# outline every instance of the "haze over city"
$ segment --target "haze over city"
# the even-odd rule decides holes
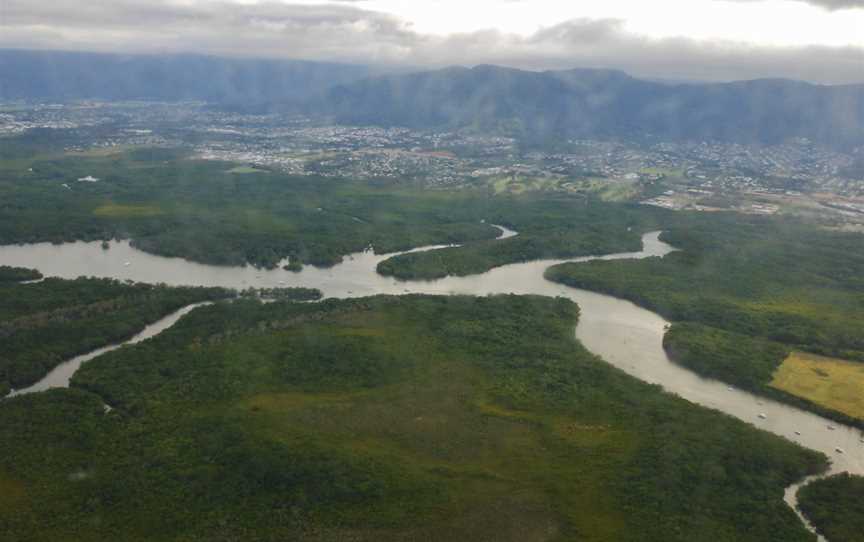
[[[864,0],[0,0],[0,542],[864,542]]]
[[[826,83],[864,82],[864,3],[854,0],[659,0],[647,2],[616,0],[561,2],[554,0],[501,0],[404,2],[396,0],[317,1],[161,0],[36,1],[5,0],[0,8],[0,47],[122,52],[185,53],[335,61],[410,69],[491,63],[529,69],[556,69],[586,67],[622,69],[637,76],[689,80],[726,80],[779,77]]]

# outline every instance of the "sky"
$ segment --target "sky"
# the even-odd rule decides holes
[[[864,83],[864,0],[268,0],[0,0],[0,48],[54,49],[132,53],[186,53],[349,62],[389,68],[418,69],[491,63],[533,70],[587,67],[622,69],[636,76],[682,80],[724,80],[782,77],[821,83]]]

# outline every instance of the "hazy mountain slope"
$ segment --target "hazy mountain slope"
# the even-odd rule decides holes
[[[723,84],[670,85],[639,80],[620,72],[599,70],[577,70],[558,72],[529,72],[491,66],[480,66],[474,69],[452,68],[437,71],[374,78],[340,86],[329,92],[325,105],[340,123],[418,127],[472,127],[482,130],[498,130],[531,137],[580,136],[590,137],[652,135],[664,139],[712,139],[750,143],[775,143],[792,138],[803,137],[834,146],[864,145],[864,86],[829,87],[784,80],[761,80]]]
[[[664,140],[712,140],[771,144],[802,137],[831,146],[847,148],[864,145],[864,86],[822,86],[787,80],[760,80],[719,84],[667,84],[636,79],[616,70],[584,70],[533,72],[493,66],[482,66],[373,77],[368,67],[297,61],[233,59],[191,55],[118,55],[41,51],[0,50],[0,99],[107,99],[198,100],[254,110],[290,110],[332,117],[339,123],[424,128],[472,128],[482,132],[503,133],[541,141],[565,137],[654,137]]]
[[[0,99],[147,99],[173,101],[194,100],[234,104],[255,104],[306,99],[335,85],[350,82],[369,75],[369,68],[350,65],[298,61],[234,59],[194,55],[126,55],[41,51],[0,50]]]

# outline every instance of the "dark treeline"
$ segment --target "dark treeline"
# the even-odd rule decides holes
[[[791,352],[791,346],[762,338],[731,332],[705,325],[685,322],[673,324],[665,336],[663,344],[672,360],[693,370],[702,375],[733,384],[747,390],[804,408],[839,422],[864,429],[864,420],[828,408],[803,398],[793,395],[769,385],[775,372]]]
[[[425,278],[470,273],[511,262],[550,257],[561,257],[639,249],[638,232],[655,223],[660,210],[590,202],[569,196],[550,194],[518,197],[492,197],[486,190],[432,191],[389,183],[361,183],[305,177],[294,177],[272,172],[238,175],[229,173],[235,164],[186,160],[182,151],[163,149],[140,149],[108,157],[67,156],[0,163],[0,244],[131,239],[133,245],[148,252],[219,265],[252,265],[273,268],[289,257],[294,271],[302,264],[329,266],[340,262],[344,255],[372,248],[379,255],[430,245],[478,243],[469,247],[396,259],[383,264],[380,271],[405,278]],[[520,237],[492,244],[500,232],[488,223],[499,223],[518,229]],[[77,179],[90,174],[100,179],[98,183],[77,183]]]
[[[308,301],[319,301],[323,296],[322,292],[318,289],[298,287],[279,287],[277,288],[250,288],[240,292],[241,297],[303,302]]]
[[[818,480],[803,487],[799,492],[799,506],[820,533],[832,542],[864,542],[864,478],[843,474],[822,480]]]
[[[502,240],[491,240],[469,243],[463,246],[397,256],[379,263],[378,273],[402,279],[435,279],[447,276],[463,276],[480,273],[502,265],[541,259],[551,259],[638,251],[641,247],[639,232],[654,224],[652,212],[635,207],[581,201],[566,197],[528,197],[515,199],[499,198],[491,219],[519,231],[518,236]]]
[[[828,231],[789,221],[736,217],[681,215],[662,237],[682,251],[658,258],[635,261],[603,261],[557,266],[547,271],[547,278],[573,286],[604,292],[636,302],[676,322],[666,339],[666,345],[677,360],[700,373],[766,393],[773,372],[792,348],[825,355],[864,361],[864,338],[859,331],[864,323],[864,242],[859,235]]]
[[[404,296],[303,304],[243,300],[196,310],[157,338],[101,357],[84,366],[73,380],[73,388],[8,400],[0,411],[0,527],[8,536],[33,540],[211,540],[215,538],[326,540],[330,539],[383,540],[428,539],[523,541],[555,534],[560,540],[700,540],[708,533],[714,541],[812,541],[781,497],[784,485],[825,467],[825,458],[716,412],[703,409],[628,377],[590,354],[572,339],[578,308],[564,299],[506,296],[485,298]],[[106,416],[101,409],[103,399],[117,408]]]
[[[147,325],[172,312],[190,304],[232,297],[235,293],[219,288],[179,288],[126,283],[104,279],[87,279],[65,280],[52,278],[36,284],[18,285],[0,285],[0,338],[3,346],[0,352],[0,391],[27,386],[34,383],[54,367],[67,359],[128,338],[139,332]]]
[[[674,324],[664,337],[664,346],[671,358],[703,375],[731,383],[752,391],[764,391],[765,384],[771,381],[774,372],[790,352],[788,346],[760,338],[727,331],[705,325],[689,322]]]
[[[327,266],[339,263],[344,255],[372,248],[380,254],[426,245],[458,243],[495,238],[499,231],[480,222],[492,208],[487,195],[426,191],[393,185],[380,185],[268,173],[237,175],[228,172],[237,164],[184,160],[175,150],[137,151],[106,157],[46,157],[35,160],[0,162],[0,244],[131,239],[134,245],[149,252],[218,265],[252,265],[275,268],[286,256],[299,263]],[[90,174],[100,179],[98,183],[77,183],[77,179]]]
[[[699,230],[672,227],[663,239],[683,250],[660,259],[613,262],[596,261],[585,264],[566,264],[548,271],[549,278],[576,286],[603,291],[633,300],[676,321],[694,321],[747,335],[759,336],[827,355],[864,359],[864,337],[857,331],[862,323],[861,303],[864,286],[864,242],[859,235],[827,232],[802,226],[785,228],[770,222],[760,225],[711,224],[707,218]]]
[[[0,284],[7,283],[13,283],[37,280],[42,279],[42,274],[35,270],[30,269],[5,266],[0,266]]]

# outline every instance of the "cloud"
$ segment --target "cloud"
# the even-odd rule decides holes
[[[859,8],[864,8],[864,1],[860,0],[808,0],[812,3],[830,9]]]
[[[832,11],[847,9],[864,9],[864,0],[794,0],[796,1],[808,4]],[[734,0],[732,1],[747,2],[758,2],[764,0]]]
[[[683,38],[652,39],[629,32],[619,19],[577,19],[546,28],[526,37],[492,30],[442,36],[421,34],[404,21],[385,13],[361,9],[349,1],[319,5],[294,5],[271,1],[245,5],[227,1],[180,3],[176,0],[55,0],[40,2],[33,0],[0,0],[0,47],[154,53],[179,52],[351,62],[389,66],[434,67],[456,64],[494,63],[529,69],[556,69],[576,67],[602,67],[623,69],[636,75],[653,77],[725,80],[764,77],[785,77],[821,82],[864,82],[864,47],[774,47]],[[858,3],[850,0],[812,0],[827,4]]]
[[[830,10],[864,8],[864,0],[798,0]]]

